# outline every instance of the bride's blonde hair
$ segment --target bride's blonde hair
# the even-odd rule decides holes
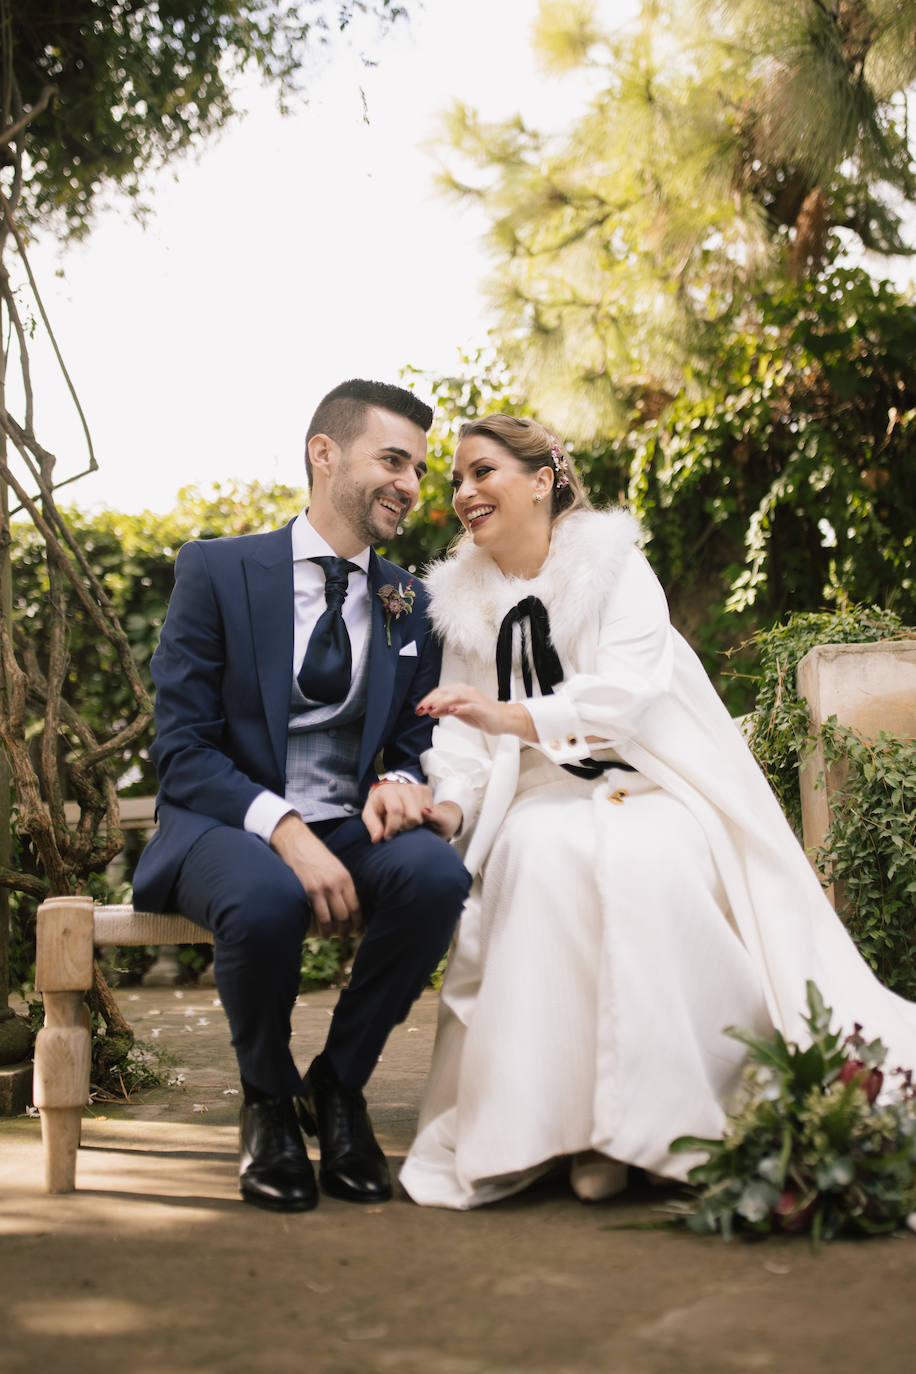
[[[458,445],[467,437],[475,435],[487,435],[502,445],[521,463],[533,473],[544,467],[550,468],[554,477],[551,501],[551,517],[552,521],[577,509],[590,508],[591,504],[571,458],[562,442],[544,426],[534,420],[501,413],[495,413],[463,424],[458,432]]]

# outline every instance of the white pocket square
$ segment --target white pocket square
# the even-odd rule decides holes
[[[418,653],[416,641],[412,641],[400,647],[399,656],[417,656]]]

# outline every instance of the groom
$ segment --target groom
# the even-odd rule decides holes
[[[415,503],[425,467],[431,408],[398,386],[353,379],[333,389],[318,405],[305,441],[310,506],[282,530],[188,543],[178,553],[174,591],[151,668],[156,688],[156,739],[151,752],[159,774],[158,830],[139,859],[133,896],[137,909],[180,911],[215,933],[214,971],[240,1068],[244,1096],[240,1116],[240,1188],[244,1201],[274,1210],[299,1211],[315,1207],[319,1195],[299,1128],[319,1137],[323,1191],[353,1201],[384,1201],[392,1192],[386,1161],[373,1135],[362,1092],[393,1026],[404,1018],[447,947],[471,882],[455,851],[435,832],[440,820],[418,760],[430,743],[431,722],[414,714],[414,706],[437,682],[440,655],[427,619],[424,587],[370,547],[394,538],[399,522]],[[302,941],[314,919],[321,935],[364,929],[348,987],[339,997],[325,1046],[302,1079],[289,1052],[290,1013],[298,991]]]

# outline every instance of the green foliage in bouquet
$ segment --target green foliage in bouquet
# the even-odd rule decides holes
[[[813,982],[806,985],[811,1044],[803,1049],[777,1032],[770,1041],[735,1027],[726,1032],[748,1046],[749,1053],[736,1106],[721,1140],[681,1136],[670,1145],[673,1152],[704,1151],[708,1159],[692,1168],[688,1176],[698,1193],[685,1207],[688,1227],[702,1234],[720,1232],[727,1240],[737,1231],[760,1236],[775,1232],[810,1232],[814,1245],[843,1233],[881,1234],[895,1230],[916,1208],[916,1091],[911,1070],[893,1069],[897,1084],[883,1092],[885,1048],[878,1040],[866,1043],[857,1024],[848,1036],[830,1028],[831,1014]]]

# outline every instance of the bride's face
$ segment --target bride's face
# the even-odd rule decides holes
[[[458,517],[477,545],[485,548],[491,553],[510,552],[530,543],[533,536],[549,531],[552,472],[546,466],[533,473],[499,442],[487,435],[474,434],[460,442],[454,457],[452,480],[453,504]]]

